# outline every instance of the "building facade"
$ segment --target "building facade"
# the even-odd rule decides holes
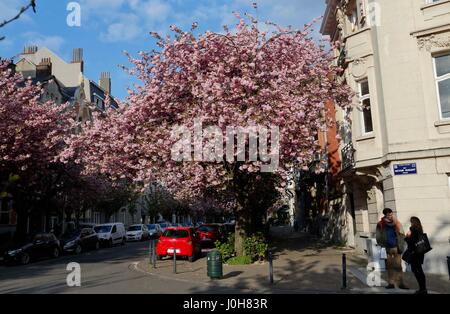
[[[427,256],[424,267],[427,272],[438,273],[447,273],[446,258],[450,253],[450,0],[327,0],[321,33],[329,36],[337,43],[335,52],[336,62],[345,69],[339,80],[347,83],[356,93],[355,106],[351,113],[336,109],[337,129],[342,138],[340,150],[341,167],[337,181],[341,196],[330,202],[330,229],[339,228],[342,239],[362,252],[371,253],[370,244],[374,237],[376,225],[385,207],[392,208],[406,230],[409,226],[409,220],[412,215],[420,218],[434,248]]]
[[[78,121],[87,121],[92,119],[92,112],[105,110],[106,97],[111,97],[111,81],[110,74],[106,72],[101,73],[98,83],[88,79],[84,74],[83,50],[79,48],[74,49],[72,60],[67,62],[45,47],[27,46],[18,57],[16,63],[12,65],[12,70],[19,72],[26,78],[30,78],[34,84],[40,83],[44,89],[39,102],[52,101],[59,105],[68,103]],[[17,217],[14,207],[14,203],[11,197],[2,197],[0,201],[0,243],[5,243],[4,239],[9,239],[14,232],[17,221]],[[32,232],[36,230],[51,230],[63,220],[68,221],[74,217],[62,217],[61,213],[38,214],[28,217],[27,231]],[[113,221],[119,221],[131,224],[140,222],[139,214],[132,214],[125,209],[108,219],[102,214],[88,209],[84,214],[83,221],[101,223]],[[118,106],[112,96],[109,101],[112,107]]]

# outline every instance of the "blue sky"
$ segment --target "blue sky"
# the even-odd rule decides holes
[[[30,12],[0,30],[0,36],[6,36],[6,40],[0,41],[0,57],[9,58],[19,54],[25,45],[34,44],[47,47],[67,61],[70,61],[73,48],[84,48],[85,74],[91,79],[97,81],[101,71],[111,71],[113,95],[121,99],[125,97],[127,88],[132,85],[133,80],[117,66],[120,64],[129,65],[127,59],[123,54],[123,49],[136,56],[139,50],[149,51],[154,48],[154,42],[147,33],[153,30],[163,34],[167,33],[170,25],[175,24],[187,30],[193,22],[198,22],[200,31],[208,30],[221,31],[223,25],[234,25],[236,20],[232,12],[253,12],[251,0],[80,0],[76,1],[62,0],[37,0],[37,14]],[[289,25],[300,27],[323,14],[325,7],[325,0],[259,0],[258,5],[258,18],[263,21],[270,20],[285,26]],[[20,7],[26,4],[28,0],[0,0],[0,20],[2,21],[15,15]],[[66,20],[69,13],[66,9],[69,2],[78,2],[81,8],[81,27],[68,27]]]

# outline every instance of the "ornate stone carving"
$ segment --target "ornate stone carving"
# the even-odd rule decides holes
[[[352,67],[351,72],[354,78],[360,78],[366,75],[367,69],[366,63],[365,59],[359,58],[358,58],[352,63]]]
[[[450,35],[436,35],[434,34],[429,36],[419,37],[417,39],[419,48],[421,49],[425,49],[430,52],[432,48],[450,48]]]

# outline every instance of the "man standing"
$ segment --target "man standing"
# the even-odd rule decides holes
[[[400,289],[408,289],[404,284],[403,279],[402,262],[401,255],[405,248],[405,235],[400,222],[394,217],[393,212],[390,208],[385,208],[383,211],[383,216],[377,225],[376,232],[376,238],[378,245],[386,249],[387,256],[386,265],[388,273],[388,279],[389,283],[386,289],[394,289],[396,284],[397,284]]]

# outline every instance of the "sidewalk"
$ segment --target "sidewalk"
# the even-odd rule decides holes
[[[172,280],[195,282],[199,283],[199,291],[215,288],[229,288],[247,291],[251,293],[350,293],[388,293],[384,288],[371,288],[367,286],[365,279],[358,270],[364,269],[367,264],[365,259],[357,256],[353,249],[333,247],[321,242],[306,234],[290,232],[290,228],[282,227],[275,227],[271,232],[274,239],[272,246],[274,254],[273,270],[274,274],[274,285],[269,284],[269,266],[268,262],[249,265],[223,265],[223,272],[224,278],[220,280],[212,280],[207,277],[207,262],[205,256],[191,264],[186,260],[177,260],[177,274],[173,273],[173,259],[157,261],[157,266],[154,270],[147,259],[138,264],[139,269],[149,274]],[[345,252],[347,259],[347,289],[342,291],[342,256]],[[448,277],[447,282],[439,281],[439,284],[430,281],[430,289],[445,293],[444,284],[448,285]],[[390,290],[389,293],[413,293],[416,286],[408,277],[407,282],[412,289],[408,291],[402,291]]]

